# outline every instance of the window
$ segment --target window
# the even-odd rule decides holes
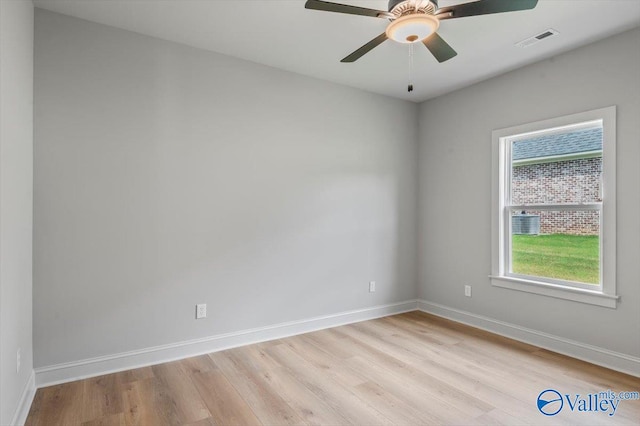
[[[492,264],[491,283],[495,286],[615,308],[617,299],[615,289],[615,106],[593,111],[493,131]]]

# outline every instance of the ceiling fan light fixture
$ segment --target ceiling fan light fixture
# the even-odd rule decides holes
[[[387,28],[386,33],[388,38],[397,42],[406,44],[419,42],[425,39],[435,32],[439,27],[440,21],[434,16],[426,14],[413,14],[403,16],[391,22]]]

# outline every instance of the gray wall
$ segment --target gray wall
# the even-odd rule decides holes
[[[33,369],[32,352],[32,264],[33,122],[33,6],[30,0],[1,0],[0,5],[0,94],[0,185],[0,424],[5,425],[9,424],[18,407],[19,401]],[[22,361],[20,372],[16,373],[16,353],[20,348]]]
[[[211,53],[56,14],[36,10],[35,210],[34,225],[34,333],[36,366],[44,366],[414,298],[419,274],[418,295],[426,300],[631,355],[640,356],[639,236],[640,130],[640,30],[634,30],[446,95],[418,106]],[[490,254],[491,130],[601,107],[618,105],[618,291],[622,299],[616,310],[490,287]],[[193,320],[195,303],[208,303],[209,318]],[[463,297],[463,284],[474,286],[473,299]],[[366,292],[370,279],[379,282],[376,294]]]
[[[424,103],[420,110],[420,160],[419,257],[420,297],[432,302],[634,356],[640,356],[640,230],[638,218],[640,210],[640,60],[640,30],[636,29],[492,79]],[[603,107],[617,104],[617,190],[617,287],[621,300],[616,310],[493,287],[489,283],[491,243],[490,225],[491,203],[491,132],[495,129]],[[473,298],[464,298],[463,284],[473,285]]]
[[[35,366],[45,366],[288,321],[415,298],[417,279],[417,105],[375,95],[208,52],[36,9],[34,287]],[[208,303],[208,319],[194,320],[195,303]],[[368,281],[377,280],[377,293],[368,293]]]

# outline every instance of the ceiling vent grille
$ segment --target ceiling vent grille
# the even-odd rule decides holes
[[[559,34],[559,32],[553,29],[547,29],[541,33],[516,43],[516,46],[524,48],[538,43],[542,41],[550,38]]]

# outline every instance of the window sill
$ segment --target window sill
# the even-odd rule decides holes
[[[583,289],[566,287],[513,277],[489,275],[493,286],[531,293],[584,303],[615,309],[620,296],[605,294],[600,292]]]

